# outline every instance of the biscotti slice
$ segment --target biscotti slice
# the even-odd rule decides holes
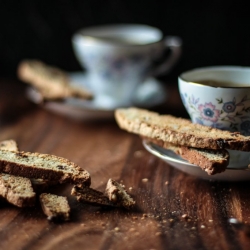
[[[28,178],[44,179],[45,180],[61,183],[70,182],[75,184],[80,185],[90,186],[91,180],[89,173],[74,163],[66,159],[52,155],[26,152],[16,152],[4,150],[0,150],[0,172],[6,173],[14,175],[21,176]]]
[[[146,138],[147,141],[160,146],[168,150],[170,150],[179,155],[184,159],[191,163],[196,165],[200,167],[204,170],[210,175],[212,175],[223,172],[225,171],[227,166],[228,166],[230,157],[228,151],[224,149],[217,150],[203,149],[194,148],[176,145],[158,140],[154,140]]]
[[[70,206],[69,206],[67,198],[63,196],[60,196],[48,193],[42,193],[39,197],[40,203],[43,211],[46,216],[47,216],[48,220],[59,220],[68,221],[70,218]]]
[[[107,183],[107,184],[105,192],[111,202],[113,202],[116,206],[120,206],[125,208],[127,209],[131,209],[135,204],[135,202],[126,191],[123,185],[122,185],[115,181],[111,179],[109,179]]]
[[[130,107],[132,108],[117,109],[115,112],[115,117],[118,124],[121,128],[130,132],[134,133],[154,139],[162,140],[173,144],[197,148],[222,149],[228,149],[244,151],[250,151],[250,136],[244,136],[237,132],[223,131],[215,128],[193,123],[189,120],[175,117],[171,115],[161,115],[157,113],[142,109]]]
[[[24,60],[19,64],[18,69],[18,75],[21,80],[37,88],[44,98],[45,99],[61,99],[69,97],[76,97],[84,99],[92,99],[93,95],[87,89],[77,87],[72,85],[69,78],[65,72],[55,67],[50,66],[38,60]]]
[[[80,188],[80,187],[75,186],[72,188],[71,195],[76,196],[76,198],[79,202],[83,202],[93,204],[91,205],[106,206],[114,206],[114,204],[110,201],[108,197],[106,197],[103,193],[88,187],[84,187]]]
[[[5,150],[14,151],[18,151],[19,149],[18,150],[18,146],[16,142],[17,141],[15,141],[11,139],[9,140],[0,141],[0,149]]]
[[[7,200],[10,203],[14,205],[19,207],[23,207],[34,206],[35,204],[36,195],[34,191],[33,190],[30,180],[27,178],[9,175],[10,174],[5,174],[1,173],[0,176],[0,196]]]

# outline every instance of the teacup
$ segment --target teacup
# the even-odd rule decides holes
[[[193,122],[221,129],[235,132],[239,132],[247,136],[250,136],[250,67],[228,66],[215,66],[211,67],[207,67],[191,70],[183,73],[178,77],[179,92],[183,103],[192,121]],[[229,150],[230,154],[230,158],[229,167],[239,167],[246,166],[250,163],[249,159],[250,153],[248,152],[235,151]]]
[[[104,97],[111,102],[121,105],[127,105],[132,101],[134,93],[139,84],[143,83],[148,77],[157,76],[168,72],[180,58],[182,42],[180,38],[175,36],[170,36],[164,37],[162,32],[157,28],[145,25],[133,24],[117,24],[115,25],[107,25],[85,28],[80,30],[73,35],[72,41],[75,54],[82,67],[86,70],[87,78],[95,95]],[[170,55],[164,56],[166,49],[171,51]],[[162,63],[158,64],[161,59]]]

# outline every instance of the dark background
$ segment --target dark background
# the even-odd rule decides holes
[[[94,25],[118,23],[139,23],[159,27],[165,35],[179,35],[183,40],[183,51],[182,58],[171,73],[164,77],[174,79],[183,71],[197,67],[216,65],[235,65],[250,66],[250,15],[248,7],[239,1],[224,1],[216,0],[204,1],[200,0],[186,1],[175,0],[165,1],[147,0],[141,1],[101,0],[62,0],[40,1],[31,0],[21,1],[0,1],[0,77],[7,76],[16,77],[16,68],[20,60],[27,58],[37,58],[49,64],[57,66],[67,71],[76,71],[82,70],[74,55],[71,44],[72,34],[81,28]]]

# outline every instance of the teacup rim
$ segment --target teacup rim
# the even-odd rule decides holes
[[[110,24],[98,25],[88,26],[77,30],[72,36],[72,41],[73,43],[77,43],[79,41],[76,41],[76,37],[80,37],[88,40],[96,44],[111,44],[109,45],[120,47],[120,46],[133,47],[141,47],[159,43],[163,41],[164,39],[164,35],[161,29],[160,28],[145,24],[133,23],[119,23],[117,24]],[[114,41],[108,40],[104,38],[98,37],[99,38],[89,35],[84,35],[82,31],[101,28],[111,28],[113,27],[117,27],[115,28],[122,27],[134,27],[132,28],[138,27],[151,28],[149,29],[154,30],[159,33],[160,37],[160,39],[156,40],[156,41],[138,44],[119,43]]]
[[[199,86],[218,89],[218,88],[233,89],[245,88],[246,89],[250,88],[250,84],[249,86],[212,86],[203,84],[193,81],[189,81],[184,78],[184,75],[194,72],[197,72],[207,70],[214,70],[214,71],[218,70],[233,71],[231,70],[244,71],[249,71],[250,74],[250,67],[246,66],[228,65],[217,65],[215,66],[210,66],[195,68],[186,71],[182,73],[178,76],[178,79],[189,84],[193,85],[197,85]]]

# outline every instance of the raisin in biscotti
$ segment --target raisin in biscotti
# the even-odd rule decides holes
[[[70,182],[79,185],[90,186],[91,182],[90,176],[88,172],[72,162],[66,159],[52,155],[26,152],[15,152],[4,150],[0,150],[0,172],[16,175],[29,178],[34,178],[39,179],[39,178],[50,181],[54,181],[60,183]]]
[[[63,196],[60,196],[48,193],[42,193],[39,197],[40,203],[43,211],[45,215],[47,215],[48,220],[59,220],[68,221],[70,218],[70,206],[69,206],[67,198]]]
[[[127,209],[131,209],[135,204],[135,202],[126,191],[123,185],[119,184],[118,182],[111,179],[109,179],[107,183],[106,189],[105,192],[111,202],[115,204],[116,206],[123,207]]]
[[[13,176],[8,174],[2,174],[4,173],[0,174],[0,196],[7,200],[10,203],[16,206],[21,207],[34,206],[35,202],[36,195],[34,191],[33,190],[30,180],[27,178],[17,176]]]
[[[147,141],[160,146],[166,149],[170,150],[179,155],[184,159],[191,163],[196,165],[200,167],[210,175],[213,175],[219,173],[224,172],[229,163],[229,154],[227,150],[223,149],[217,150],[205,149],[201,149],[182,146],[175,145],[170,143],[164,142],[160,140],[155,140],[146,138]]]
[[[114,206],[114,204],[110,201],[108,197],[107,197],[101,192],[88,187],[84,187],[80,188],[80,187],[75,186],[72,188],[71,195],[76,196],[76,197],[79,202],[83,202],[88,203],[93,205],[104,206]]]
[[[115,117],[118,124],[121,128],[130,132],[134,133],[154,139],[157,139],[172,143],[172,144],[198,148],[221,149],[225,148],[228,149],[244,151],[250,151],[250,137],[241,135],[240,133],[225,131],[210,127],[192,123],[190,120],[175,117],[171,115],[161,115],[157,113],[142,109],[130,107],[132,108],[117,109],[115,112]]]
[[[24,60],[19,64],[18,69],[18,75],[21,80],[37,88],[45,99],[60,99],[68,97],[78,97],[84,99],[92,99],[93,95],[88,91],[82,88],[79,88],[72,85],[66,73],[59,69],[45,64],[43,62],[36,60]]]

